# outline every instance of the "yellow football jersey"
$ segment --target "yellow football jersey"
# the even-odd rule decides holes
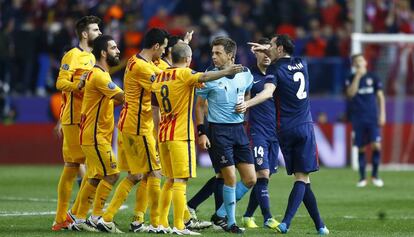
[[[158,135],[159,142],[178,140],[194,140],[194,130],[192,118],[194,96],[195,88],[199,78],[204,73],[200,73],[193,71],[189,68],[175,68],[171,67],[159,74],[152,85],[152,90],[156,95],[157,100],[160,107],[161,118]]]
[[[98,145],[111,144],[114,125],[114,106],[113,101],[111,98],[122,91],[111,79],[110,74],[98,66],[95,66],[88,75],[86,82],[85,91],[82,106],[80,142],[81,145]]]
[[[56,88],[62,91],[62,99],[60,117],[61,122],[63,125],[74,124],[80,124],[80,115],[82,103],[83,94],[83,90],[79,91],[77,88],[81,75],[86,72],[91,70],[95,62],[95,58],[93,54],[89,52],[84,51],[79,47],[75,47],[67,52],[63,57],[61,61],[61,65],[58,77],[56,83]]]
[[[154,62],[154,63],[159,69],[164,70],[172,66],[173,65],[171,65],[165,60],[161,58],[155,61]]]
[[[154,62],[148,62],[138,54],[133,56],[129,59],[125,70],[124,79],[125,103],[120,115],[120,118],[118,124],[118,128],[124,133],[140,135],[147,135],[152,133],[154,126],[152,115],[151,98],[151,85],[155,78],[155,76],[161,72],[161,70],[155,66]]]

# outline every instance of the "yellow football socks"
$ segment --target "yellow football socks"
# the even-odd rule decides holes
[[[81,186],[80,184],[79,190],[77,194],[76,198],[71,209],[71,213],[76,216],[77,214],[78,209],[80,201],[80,195],[81,191],[84,186],[88,181],[88,179],[85,174],[85,176],[82,179]]]
[[[61,174],[58,186],[58,197],[56,215],[55,219],[56,223],[63,223],[66,219],[66,211],[68,210],[70,198],[72,193],[73,181],[75,180],[79,167],[70,167],[64,166],[64,168]]]
[[[106,211],[103,216],[103,220],[106,222],[112,222],[114,216],[124,202],[128,196],[129,192],[130,192],[134,185],[128,178],[124,178],[120,183],[115,191],[114,195]]]
[[[172,198],[174,218],[174,227],[175,227],[180,230],[184,229],[184,211],[186,207],[186,183],[178,182],[174,182],[173,187],[172,194]]]
[[[90,207],[94,201],[97,188],[89,183],[90,182],[85,182],[85,184],[81,191],[80,195],[78,208],[76,217],[80,219],[85,219]]]
[[[169,226],[168,218],[172,197],[172,189],[173,183],[168,181],[166,181],[162,187],[159,199],[159,203],[158,212],[160,216],[159,219],[159,224],[165,227]]]
[[[101,180],[96,190],[96,194],[93,207],[92,214],[94,216],[102,216],[103,214],[103,208],[108,197],[112,189],[113,185],[112,185],[108,182],[104,180]]]
[[[134,212],[135,213],[134,220],[140,223],[143,223],[144,221],[144,215],[145,215],[148,204],[147,189],[147,180],[141,180],[137,188],[136,193],[136,200]]]
[[[160,224],[159,223],[158,202],[160,194],[160,182],[161,182],[160,178],[159,178],[151,176],[147,178],[147,196],[149,201],[150,213],[150,224],[155,227],[156,227]]]

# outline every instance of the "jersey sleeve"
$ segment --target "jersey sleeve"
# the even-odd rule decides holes
[[[98,90],[107,97],[110,98],[112,98],[117,94],[122,92],[122,88],[121,90],[114,82],[113,83],[109,76],[106,76],[106,74],[98,74],[100,75],[96,75],[95,81],[95,85]]]
[[[183,70],[182,79],[187,86],[193,86],[197,84],[199,79],[203,74],[204,73],[197,72],[193,70],[189,69],[191,68],[187,68]]]
[[[253,85],[253,76],[249,70],[246,78],[246,92],[249,92],[251,89]]]
[[[71,92],[77,89],[77,83],[72,81],[71,80],[75,72],[76,64],[76,59],[73,54],[69,52],[65,54],[61,61],[61,65],[56,83],[56,88],[61,91]]]
[[[383,89],[383,84],[381,80],[378,76],[374,74],[373,76],[374,80],[374,88],[376,92]]]
[[[272,66],[269,66],[267,70],[266,70],[265,83],[271,83],[275,85],[276,87],[277,85],[277,71],[275,66],[274,65],[270,65]]]
[[[156,74],[158,74],[162,71],[159,69],[154,65],[149,64],[151,65],[150,66],[140,73],[139,77],[138,82],[146,91],[151,91],[151,86],[153,81],[155,80]]]

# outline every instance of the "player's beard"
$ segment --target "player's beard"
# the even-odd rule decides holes
[[[106,60],[109,66],[111,67],[119,65],[120,62],[119,55],[116,56],[108,55],[108,58]]]
[[[93,48],[93,45],[94,39],[88,39],[87,43],[88,45],[88,47]]]

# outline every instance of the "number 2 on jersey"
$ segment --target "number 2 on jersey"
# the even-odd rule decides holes
[[[160,92],[162,99],[162,104],[165,112],[167,113],[171,112],[171,103],[168,97],[169,95],[169,89],[167,85],[162,85],[161,88],[161,92]]]
[[[300,81],[299,89],[298,90],[296,94],[297,98],[300,99],[305,99],[307,96],[307,92],[305,90],[305,78],[303,73],[301,72],[296,72],[293,76],[293,80],[296,82]]]

